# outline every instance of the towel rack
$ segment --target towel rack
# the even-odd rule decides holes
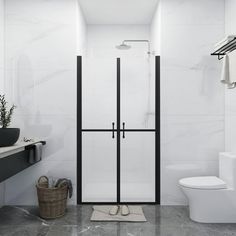
[[[211,55],[216,56],[218,56],[218,60],[224,59],[223,58],[225,54],[226,56],[226,53],[229,53],[235,50],[236,50],[236,37],[233,38],[233,39],[218,49],[216,50],[212,53],[211,54]]]
[[[36,143],[25,146],[25,150],[30,150],[33,146],[34,148],[34,144],[38,143],[42,143],[42,145],[46,145],[46,141],[38,141],[40,142],[36,142]]]

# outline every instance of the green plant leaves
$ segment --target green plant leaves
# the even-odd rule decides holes
[[[16,107],[17,106],[13,105],[12,106],[8,112],[7,109],[7,103],[5,99],[5,95],[0,95],[0,126],[1,124],[2,128],[6,128],[10,125],[13,113],[13,112]]]

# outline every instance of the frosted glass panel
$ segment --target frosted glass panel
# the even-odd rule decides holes
[[[126,128],[131,129],[155,129],[155,94],[154,65],[154,58],[152,55],[149,59],[147,55],[145,55],[132,58],[121,58],[121,122],[125,122]]]
[[[121,138],[121,201],[134,202],[155,202],[155,132],[125,132],[125,139]]]
[[[116,139],[112,139],[112,132],[87,132],[82,134],[82,190],[82,200],[85,202],[115,202],[117,197],[116,192],[116,188],[117,184],[116,179]]]
[[[83,59],[82,90],[82,127],[85,129],[112,129],[112,122],[116,122],[116,94],[117,86],[116,79],[117,77],[116,58],[89,57]]]

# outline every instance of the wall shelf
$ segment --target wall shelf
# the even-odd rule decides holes
[[[233,39],[228,42],[224,45],[219,48],[212,53],[210,54],[213,56],[218,56],[219,61],[220,60],[223,59],[224,55],[233,51],[236,50],[236,37],[233,38]]]

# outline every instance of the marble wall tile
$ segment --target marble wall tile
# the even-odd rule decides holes
[[[4,17],[4,1],[2,0],[0,0],[0,94],[3,94],[4,92],[4,46],[5,48],[4,41],[4,36],[5,38],[4,29],[5,20]],[[0,208],[3,204],[4,206],[5,185],[4,183],[0,183]]]
[[[87,57],[90,59],[95,58],[106,58],[114,61],[117,57],[121,57],[130,58],[130,60],[133,60],[135,56],[144,58],[146,55],[145,50],[147,50],[147,45],[144,43],[136,44],[132,43],[132,50],[117,50],[115,46],[121,44],[123,40],[128,39],[149,39],[149,29],[148,25],[89,25],[87,32]]]
[[[178,187],[178,179],[185,177],[189,177],[194,174],[196,176],[213,174],[217,176],[218,152],[224,151],[224,87],[220,82],[221,63],[215,57],[211,57],[210,54],[216,41],[224,37],[224,1],[202,0],[198,1],[190,0],[163,0],[161,3],[161,63],[161,159],[162,163],[161,174],[162,197],[161,200],[162,204],[187,204],[186,199]]]
[[[235,34],[236,28],[236,23],[235,25],[236,19],[235,11],[236,7],[236,2],[233,0],[225,0],[225,33],[228,34]]]
[[[76,46],[75,44],[67,45],[66,44],[71,38],[75,38],[76,34],[72,33],[74,29],[70,24],[70,26],[66,25],[58,26],[54,29],[49,27],[50,23],[46,22],[44,24],[46,25],[36,27],[37,31],[35,29],[35,25],[28,23],[24,25],[23,24],[19,26],[18,24],[8,23],[8,18],[6,18],[7,23],[6,32],[6,43],[8,59],[12,62],[7,65],[7,69],[15,69],[15,64],[20,64],[22,67],[22,69],[28,69],[28,65],[23,59],[27,58],[31,63],[30,65],[32,69],[39,70],[50,70],[54,71],[56,69],[74,69],[75,63],[75,53],[74,49]],[[16,35],[22,36],[17,40],[10,40]],[[20,19],[15,19],[17,23]],[[29,34],[32,30],[34,33]],[[47,47],[44,45],[48,45]],[[61,45],[65,45],[64,47]]]
[[[19,108],[17,112],[20,114],[36,114],[38,109],[43,114],[75,114],[76,84],[76,8],[69,8],[74,3],[76,7],[76,1],[69,1],[68,6],[64,9],[63,1],[54,8],[52,2],[49,3],[38,1],[34,3],[25,0],[19,4],[12,4],[16,1],[10,0],[6,6],[6,67],[6,81],[7,93],[17,104]],[[40,8],[37,9],[39,2],[41,2]],[[54,99],[50,99],[53,93]],[[70,10],[70,17],[68,15]]]
[[[235,141],[236,135],[236,104],[235,106],[236,98],[235,89],[229,89],[225,88],[225,141],[226,151],[236,153],[236,145]],[[231,0],[226,0],[225,2],[226,10],[225,8],[226,19],[225,23],[226,35],[235,34],[236,25],[235,20],[235,14],[236,6],[235,1]],[[229,54],[230,68],[230,75],[232,79],[234,79],[236,75],[235,62],[236,64],[236,53],[235,51]]]
[[[63,1],[34,1],[24,0],[20,2],[15,0],[10,0],[6,2],[6,63],[5,84],[7,96],[10,102],[14,102],[17,106],[12,126],[21,128],[21,139],[24,137],[37,137],[45,139],[47,142],[43,152],[43,160],[39,163],[14,176],[6,181],[6,190],[5,194],[6,204],[28,205],[37,203],[35,184],[40,175],[44,175],[70,178],[75,186],[76,182],[76,79],[77,81],[76,72],[76,52],[78,51],[76,37],[77,26],[85,22],[77,18],[77,9],[78,5],[76,0]],[[70,204],[75,204],[76,195],[70,200]]]
[[[162,100],[161,108],[162,114],[167,115],[220,115],[220,116],[224,115],[224,88],[220,81],[219,77],[220,71],[218,70],[205,69],[181,68],[177,68],[165,69],[163,65],[161,73],[161,102]]]
[[[6,90],[7,94],[17,106],[16,115],[36,115],[40,113],[42,115],[76,115],[76,79],[76,70],[58,70],[51,72],[44,70],[30,70],[29,68],[25,70],[18,69],[20,70],[6,71],[6,78],[9,78],[9,80],[5,82],[7,88]]]
[[[4,60],[4,52],[5,43],[4,41],[5,37],[4,28],[5,30],[4,24],[5,26],[5,14],[4,1],[2,0],[0,0],[0,94],[4,93]]]
[[[72,0],[63,1],[63,0],[58,3],[58,1],[53,0],[49,1],[39,0],[33,2],[30,0],[23,0],[20,2],[16,0],[8,0],[7,3],[8,9],[6,13],[12,16],[11,19],[15,19],[12,17],[16,17],[23,20],[25,22],[33,22],[35,25],[40,24],[46,21],[47,22],[57,22],[61,24],[65,24],[72,20],[71,15],[75,14],[76,8],[76,1]]]
[[[82,55],[86,55],[87,45],[87,26],[86,21],[84,17],[82,9],[78,1],[77,3],[77,28],[76,32],[77,36],[77,52],[76,54],[81,56]]]
[[[235,142],[236,134],[235,130],[236,126],[236,110],[235,101],[236,103],[235,89],[229,89],[225,88],[225,141],[226,151],[232,152],[236,152],[236,147]],[[231,78],[234,78],[235,76],[236,71],[235,68],[236,53],[234,51],[230,56],[230,68]]]
[[[225,118],[225,147],[226,151],[231,152],[232,152],[236,153],[236,146],[235,142],[236,138],[236,131],[235,133],[236,125],[236,115],[227,115]]]
[[[171,67],[169,66],[184,68],[192,68],[196,70],[208,69],[213,70],[219,69],[220,64],[215,58],[210,56],[213,49],[216,41],[221,39],[224,34],[224,28],[219,25],[185,25],[187,24],[179,25],[166,25],[163,21],[162,26],[162,46],[161,50],[162,54],[162,61],[165,67]]]
[[[235,101],[236,103],[235,89],[227,89],[226,85],[225,87],[224,85],[225,89],[225,115],[227,119],[227,117],[236,116],[236,110]],[[229,54],[230,76],[230,77],[233,81],[236,75],[235,65],[236,61],[236,51],[234,51]]]
[[[192,25],[190,26],[197,25],[215,25],[224,27],[224,8],[225,8],[223,0],[201,0],[197,1],[193,0],[165,0],[161,2],[162,6],[162,19],[165,24],[170,25]],[[185,36],[188,36],[187,31]]]
[[[218,161],[218,152],[224,151],[224,116],[176,116],[162,116],[161,139],[161,160],[164,161]]]
[[[45,147],[44,158],[50,161],[55,160],[76,160],[76,118],[73,116],[42,116],[39,114],[34,116],[15,116],[13,122],[13,126],[17,127],[21,127],[21,132],[20,139],[23,139],[23,137],[31,138],[38,137],[46,140],[47,144]]]

